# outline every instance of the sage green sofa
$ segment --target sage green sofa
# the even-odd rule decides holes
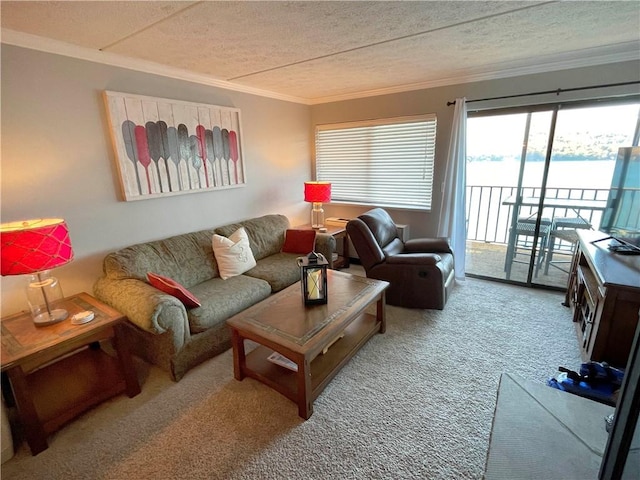
[[[103,263],[104,275],[95,283],[94,292],[97,297],[128,317],[126,338],[132,353],[168,371],[176,382],[190,369],[230,348],[230,331],[226,324],[227,319],[299,280],[300,274],[296,259],[301,254],[281,253],[289,223],[288,217],[272,214],[212,229],[184,234],[128,247],[107,255]],[[249,237],[250,246],[257,263],[255,267],[244,274],[224,280],[220,278],[212,246],[213,233],[227,237],[243,226]],[[149,272],[169,277],[182,285],[200,300],[201,307],[187,309],[179,299],[155,288],[146,280]],[[316,236],[316,251],[322,253],[331,263],[332,253],[335,249],[335,239],[326,233]]]

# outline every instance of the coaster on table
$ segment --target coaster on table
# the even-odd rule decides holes
[[[72,320],[71,319],[72,324],[79,325],[84,324],[89,322],[95,318],[95,316],[94,312],[90,311],[83,311],[73,315]]]

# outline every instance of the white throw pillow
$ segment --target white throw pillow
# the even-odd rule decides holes
[[[243,273],[256,266],[256,262],[250,247],[248,235],[242,226],[232,234],[229,238],[214,234],[212,241],[212,245],[221,278],[225,280]]]

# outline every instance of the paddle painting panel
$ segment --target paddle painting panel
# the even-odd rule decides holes
[[[105,91],[104,95],[109,115],[111,133],[124,197],[126,201],[244,186],[246,182],[240,126],[241,121],[239,109]]]

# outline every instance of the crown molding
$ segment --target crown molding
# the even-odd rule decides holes
[[[120,55],[79,46],[60,41],[8,29],[1,29],[0,43],[46,52],[128,69],[225,89],[280,100],[296,103],[308,104],[308,100],[302,98],[246,86],[218,79],[205,75],[198,74],[185,70],[138,59],[134,59]]]
[[[385,95],[481,81],[491,80],[620,62],[640,59],[640,44],[636,42],[627,42],[609,46],[586,49],[561,54],[538,57],[524,61],[499,63],[475,69],[465,70],[463,74],[416,83],[309,99],[287,95],[217,79],[204,75],[147,61],[134,59],[120,55],[96,50],[9,29],[2,29],[0,39],[1,43],[128,69],[263,97],[306,105],[313,105]]]
[[[464,74],[421,82],[371,90],[355,93],[348,93],[311,99],[306,103],[313,105],[377,96],[400,93],[411,91],[483,81],[492,80],[528,75],[628,61],[640,61],[640,42],[626,42],[614,45],[580,50],[567,53],[537,57],[525,61],[500,63],[475,69],[467,69]]]

